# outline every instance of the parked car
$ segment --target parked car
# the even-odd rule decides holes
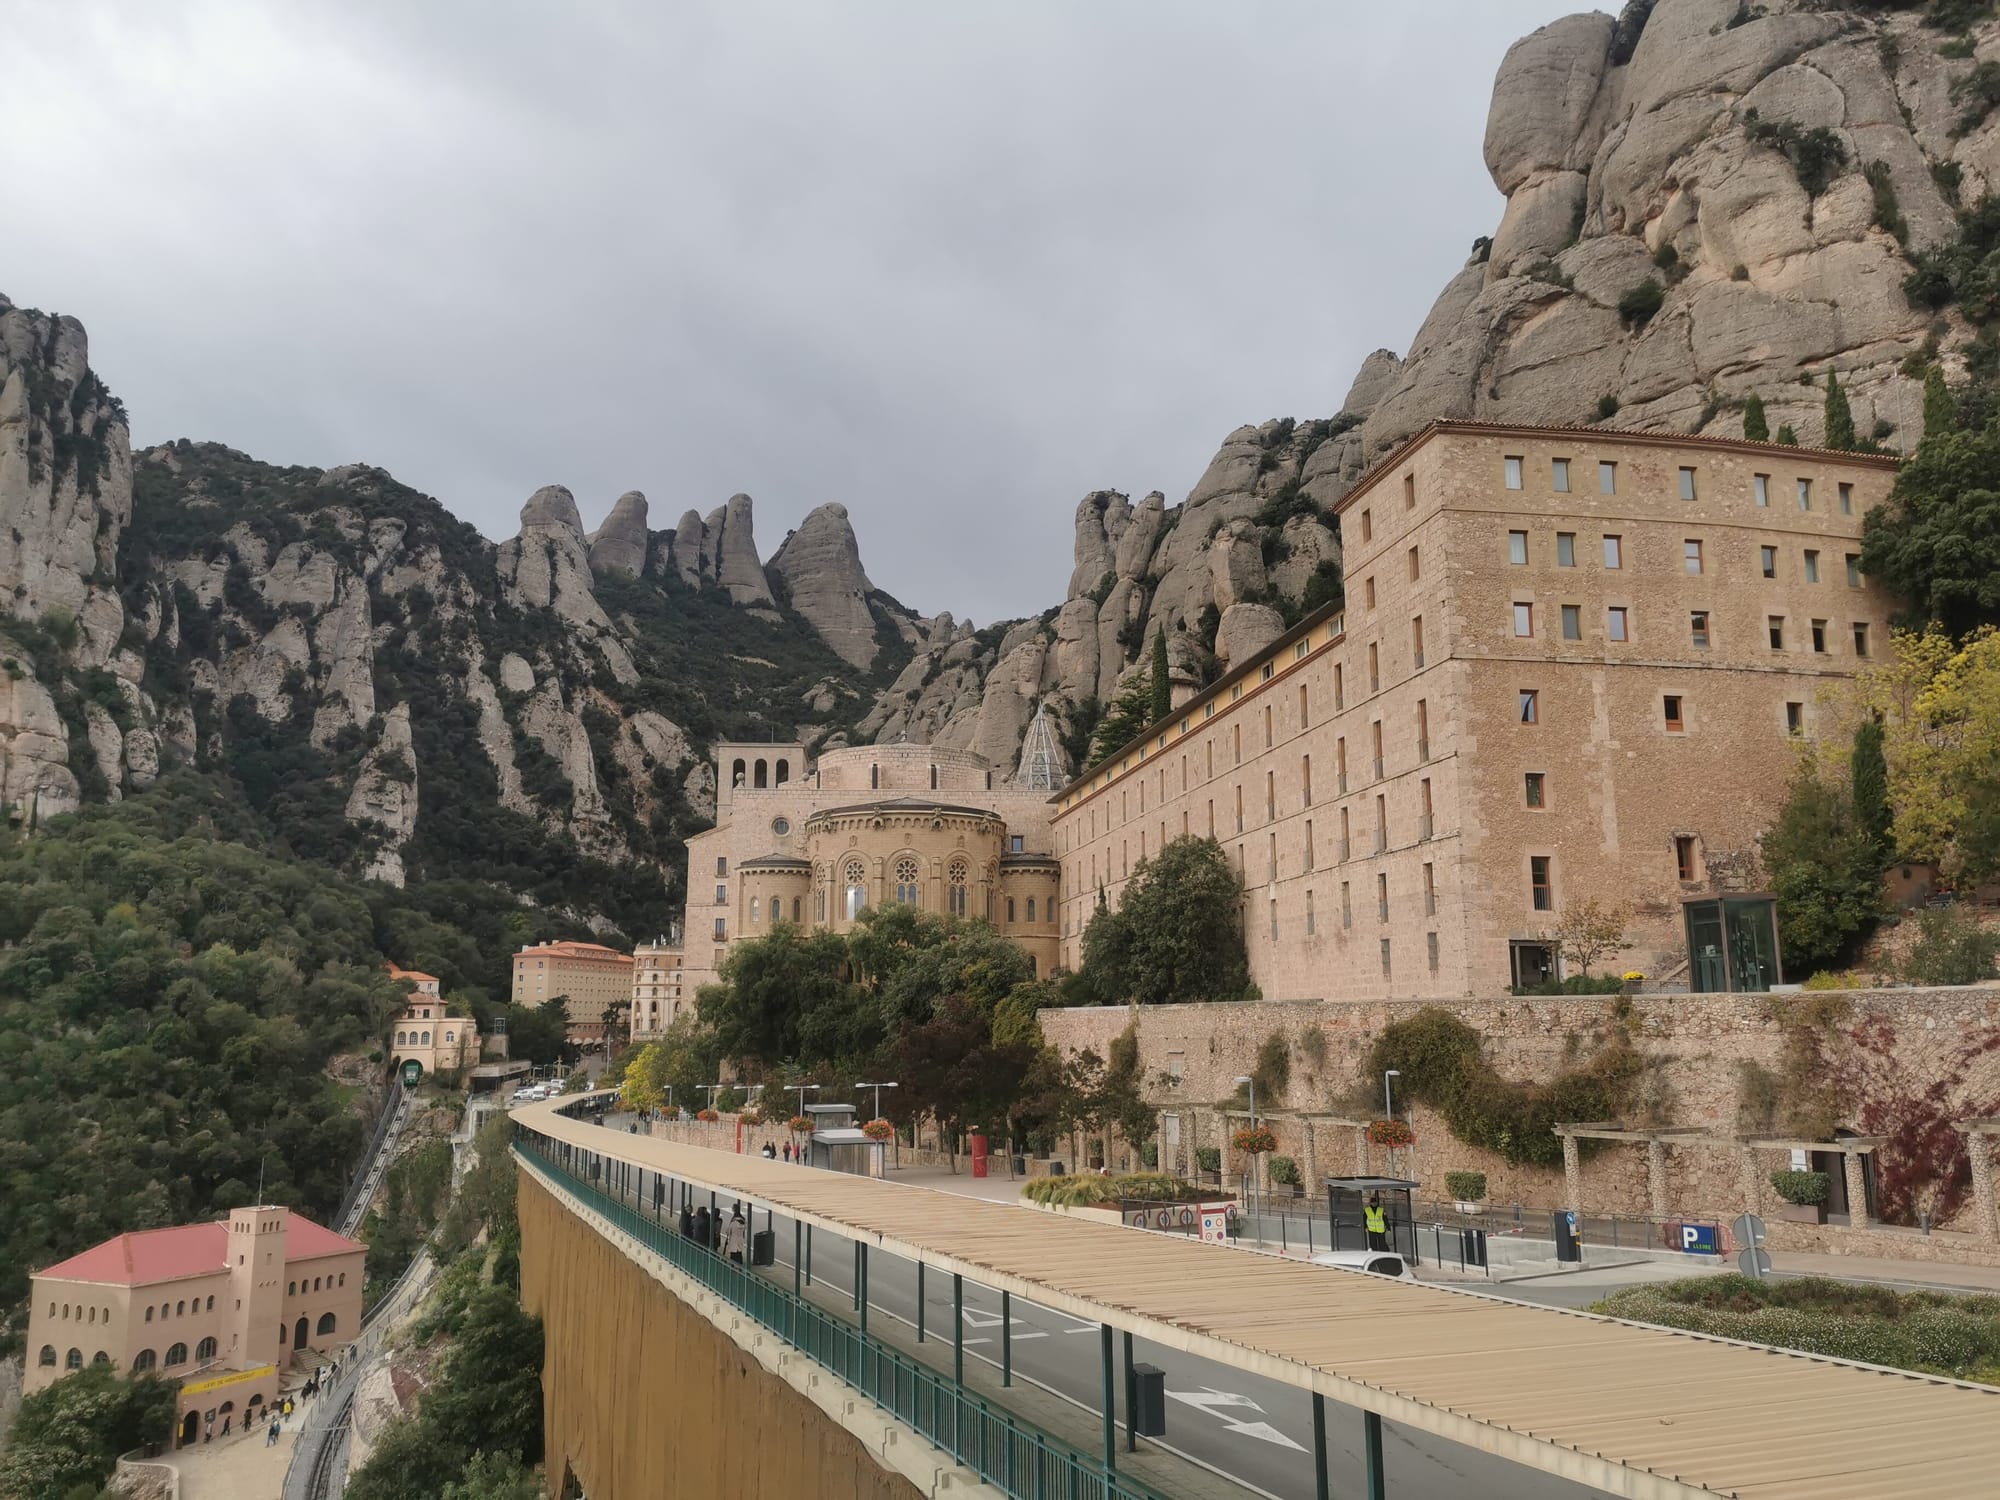
[[[1378,1275],[1393,1279],[1412,1281],[1418,1280],[1400,1255],[1379,1251],[1360,1250],[1356,1251],[1332,1251],[1315,1254],[1310,1258],[1313,1264]]]

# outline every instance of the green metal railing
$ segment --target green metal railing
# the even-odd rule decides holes
[[[959,1384],[756,1273],[744,1262],[732,1262],[681,1234],[657,1205],[652,1216],[599,1186],[609,1168],[614,1179],[626,1181],[635,1201],[644,1201],[642,1174],[629,1164],[611,1160],[516,1125],[516,1152],[536,1173],[786,1341],[988,1483],[1021,1500],[1166,1500],[1160,1493],[1001,1411]]]

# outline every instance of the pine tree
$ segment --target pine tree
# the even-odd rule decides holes
[[[1854,451],[1857,447],[1857,436],[1850,405],[1846,395],[1839,385],[1836,372],[1828,370],[1824,407],[1825,447],[1839,451]]]
[[[1798,439],[1792,427],[1788,424],[1781,424],[1774,439],[1780,445],[1798,446]]]
[[[1922,414],[1925,438],[1956,431],[1958,426],[1955,401],[1946,383],[1942,368],[1934,363],[1925,374]]]
[[[1154,723],[1166,718],[1172,710],[1170,677],[1167,645],[1163,627],[1157,629],[1152,651],[1150,670],[1151,718]]]
[[[1855,730],[1850,761],[1850,779],[1856,826],[1860,835],[1871,843],[1879,861],[1886,861],[1892,847],[1892,815],[1889,798],[1883,727],[1879,720],[1868,716]]]
[[[1761,397],[1753,392],[1745,402],[1743,414],[1744,439],[1754,441],[1769,441],[1770,431]]]

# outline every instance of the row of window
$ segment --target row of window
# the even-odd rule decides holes
[[[415,1045],[428,1046],[431,1042],[431,1032],[427,1030],[406,1032],[399,1030],[396,1034],[395,1041],[396,1045]],[[445,1032],[442,1039],[445,1044],[455,1043],[455,1032]]]
[[[1702,538],[1685,538],[1682,543],[1682,567],[1688,576],[1704,576],[1708,561]],[[1601,534],[1601,558],[1606,570],[1622,570],[1625,551],[1623,534]],[[1510,530],[1507,534],[1509,564],[1525,567],[1531,561],[1530,534],[1527,530]],[[1576,568],[1576,532],[1555,533],[1557,567]],[[1801,554],[1801,581],[1814,584],[1822,581],[1821,551],[1807,547]],[[1777,545],[1762,545],[1759,550],[1759,576],[1772,581],[1778,579],[1779,551]],[[1847,586],[1861,589],[1863,581],[1859,553],[1844,554]]]
[[[300,1293],[321,1291],[324,1281],[324,1289],[331,1290],[345,1285],[345,1273],[340,1273],[337,1278],[331,1275],[323,1277],[314,1277],[309,1285],[302,1279],[295,1282],[287,1282],[287,1296],[292,1296]]]
[[[1523,491],[1525,482],[1525,459],[1520,456],[1506,456],[1503,460],[1503,482],[1506,490]],[[1550,486],[1553,493],[1571,493],[1571,460],[1553,457],[1550,461]],[[1677,487],[1680,500],[1691,502],[1699,498],[1699,482],[1695,466],[1683,465],[1678,468]],[[1603,459],[1598,464],[1598,492],[1604,495],[1618,494],[1618,462]],[[1756,472],[1752,477],[1752,500],[1757,507],[1767,508],[1771,505],[1772,475]],[[1814,507],[1814,480],[1799,476],[1794,481],[1794,494],[1799,511],[1810,512]],[[1848,482],[1837,482],[1837,506],[1842,515],[1853,514],[1853,485]]]
[[[1631,642],[1634,638],[1633,611],[1627,606],[1607,606],[1605,612],[1605,638],[1612,642]],[[1713,612],[1704,609],[1688,611],[1689,644],[1698,649],[1709,649],[1716,633]],[[1537,604],[1518,601],[1512,604],[1513,635],[1523,640],[1537,635]],[[1582,605],[1566,604],[1559,605],[1560,634],[1564,641],[1579,642],[1584,639]],[[1807,636],[1813,654],[1828,654],[1837,629],[1827,618],[1811,618]],[[1766,618],[1768,644],[1773,651],[1786,651],[1788,616],[1771,615]],[[1869,623],[1857,621],[1850,624],[1849,633],[1855,657],[1870,657],[1871,636]]]
[[[149,1371],[162,1364],[156,1352],[150,1348],[139,1351],[134,1357],[132,1367],[134,1374]],[[175,1343],[166,1350],[164,1368],[174,1368],[189,1363],[189,1347],[184,1343]],[[218,1350],[217,1339],[207,1336],[197,1344],[194,1353],[195,1363],[206,1363],[216,1358]],[[71,1371],[82,1369],[84,1363],[81,1351],[74,1347],[68,1350],[62,1361],[64,1369]],[[41,1367],[55,1367],[58,1358],[55,1346],[46,1344],[39,1351],[38,1362]],[[114,1362],[106,1351],[97,1351],[90,1362],[98,1366],[108,1366]]]

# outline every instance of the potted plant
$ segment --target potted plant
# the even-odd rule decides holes
[[[1445,1182],[1448,1192],[1455,1201],[1455,1207],[1460,1213],[1473,1214],[1482,1212],[1487,1189],[1487,1179],[1484,1173],[1473,1171],[1450,1171],[1445,1174]]]
[[[1621,978],[1621,994],[1629,997],[1638,995],[1647,976],[1643,971],[1634,969],[1624,972]]]
[[[1196,1164],[1205,1181],[1211,1184],[1219,1183],[1220,1163],[1220,1149],[1215,1147],[1198,1147],[1195,1151]]]
[[[788,1122],[788,1128],[794,1135],[812,1134],[814,1127],[811,1117],[801,1114],[790,1118]]]
[[[1296,1198],[1302,1196],[1302,1176],[1297,1161],[1292,1157],[1281,1155],[1272,1155],[1269,1165],[1269,1176],[1274,1185],[1290,1189],[1290,1196]]]
[[[1830,1176],[1824,1172],[1787,1169],[1771,1174],[1772,1185],[1783,1203],[1778,1215],[1787,1221],[1824,1224],[1826,1220],[1826,1204],[1830,1191]]]
[[[864,1134],[871,1140],[885,1142],[891,1139],[894,1133],[894,1125],[886,1119],[877,1118],[865,1122],[861,1127]]]
[[[1236,1130],[1231,1139],[1232,1148],[1239,1152],[1254,1156],[1275,1151],[1276,1137],[1269,1127],[1259,1124],[1255,1124]]]
[[[1366,1138],[1373,1144],[1392,1148],[1405,1147],[1414,1144],[1414,1132],[1408,1122],[1395,1119],[1376,1119],[1366,1127]]]
[[[697,1120],[708,1123],[719,1122],[720,1112],[711,1107],[704,1107],[697,1112],[696,1116]]]

